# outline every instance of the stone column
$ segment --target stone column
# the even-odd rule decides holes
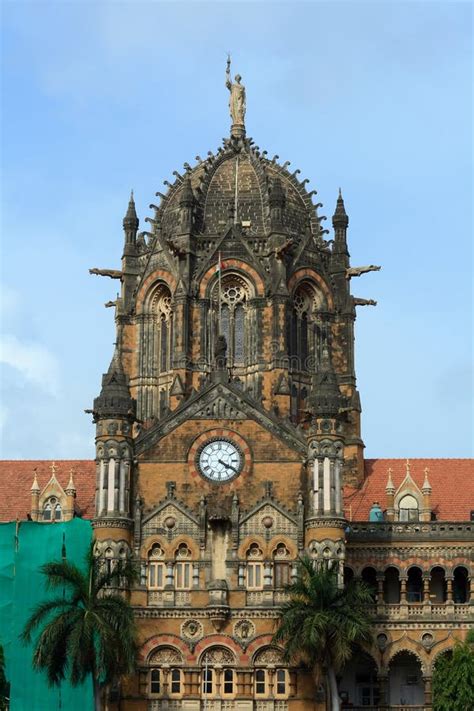
[[[385,575],[382,571],[382,573],[377,573],[376,579],[377,583],[377,614],[382,614],[384,607],[385,603],[384,598],[384,587]]]
[[[422,602],[425,609],[424,611],[427,612],[431,603],[430,596],[430,573],[423,573],[423,581]]]
[[[446,601],[448,603],[453,603],[453,578],[451,575],[450,577],[446,577],[446,592],[447,590]]]
[[[377,676],[377,680],[379,685],[380,698],[378,707],[379,711],[383,711],[388,708],[388,670],[380,670]]]
[[[428,676],[423,676],[424,690],[424,711],[432,711],[432,677]]]
[[[407,577],[400,577],[400,604],[407,604]]]

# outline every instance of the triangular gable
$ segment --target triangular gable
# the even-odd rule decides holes
[[[289,447],[306,455],[306,444],[297,431],[290,423],[283,422],[264,410],[243,391],[229,383],[214,383],[189,398],[177,408],[149,430],[143,432],[136,441],[136,450],[138,454],[147,450],[167,434],[187,420],[196,419],[252,419],[281,440]]]
[[[245,515],[240,519],[239,528],[239,535],[241,540],[247,536],[256,535],[261,535],[263,528],[262,520],[269,515],[273,520],[273,524],[271,530],[272,536],[281,535],[297,535],[298,525],[296,517],[288,512],[283,507],[272,500],[268,499],[260,502]]]
[[[173,537],[184,534],[184,535],[197,536],[199,532],[199,528],[198,519],[183,505],[178,501],[168,498],[161,502],[155,510],[142,519],[142,536],[145,537],[153,535],[167,535],[172,531]],[[165,524],[169,518],[174,519],[174,524],[171,528]]]

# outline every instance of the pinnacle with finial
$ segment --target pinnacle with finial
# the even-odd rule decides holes
[[[34,472],[34,480],[31,488],[31,492],[34,493],[39,493],[40,491],[40,489],[37,478],[37,471],[35,467]]]
[[[127,211],[123,220],[123,225],[124,229],[138,229],[139,221],[136,212],[134,198],[134,192],[132,188],[129,201]]]
[[[339,188],[338,197],[336,202],[336,206],[335,211],[333,215],[332,220],[334,228],[340,227],[347,228],[349,220],[346,212],[341,188]]]
[[[395,489],[394,483],[393,482],[392,475],[393,471],[392,468],[389,468],[387,474],[388,472],[388,478],[386,486],[386,492],[389,493],[394,493]]]
[[[65,490],[67,492],[65,493],[71,492],[75,492],[76,488],[73,479],[73,470],[71,466],[70,472],[70,476],[68,484]]]

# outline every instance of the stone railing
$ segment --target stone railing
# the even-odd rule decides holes
[[[288,594],[283,590],[266,589],[258,591],[247,591],[246,596],[246,605],[251,607],[254,606],[260,607],[261,606],[271,606],[271,607],[280,605],[288,599]]]
[[[474,607],[468,604],[455,604],[451,603],[437,604],[424,603],[406,604],[408,603],[392,604],[383,603],[368,606],[368,611],[371,616],[393,620],[412,620],[416,619],[431,620],[446,618],[462,621],[474,620]]]
[[[148,605],[161,607],[186,606],[191,604],[191,595],[190,591],[160,590],[155,591],[148,591]]]
[[[349,522],[346,531],[347,541],[372,540],[380,541],[401,540],[414,540],[418,539],[429,540],[471,540],[474,533],[474,522],[443,522],[439,521],[427,522],[384,522]]]

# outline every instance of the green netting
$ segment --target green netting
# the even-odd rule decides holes
[[[90,522],[78,519],[65,523],[46,524],[31,522],[0,524],[0,641],[4,647],[7,679],[11,682],[11,698],[10,711],[78,711],[93,711],[93,695],[91,679],[77,689],[65,682],[59,687],[52,688],[48,685],[45,674],[32,670],[32,645],[26,646],[18,639],[33,608],[40,602],[52,597],[54,593],[46,591],[44,577],[39,571],[40,566],[48,562],[61,559],[64,545],[67,559],[82,567],[91,540],[92,530]]]

